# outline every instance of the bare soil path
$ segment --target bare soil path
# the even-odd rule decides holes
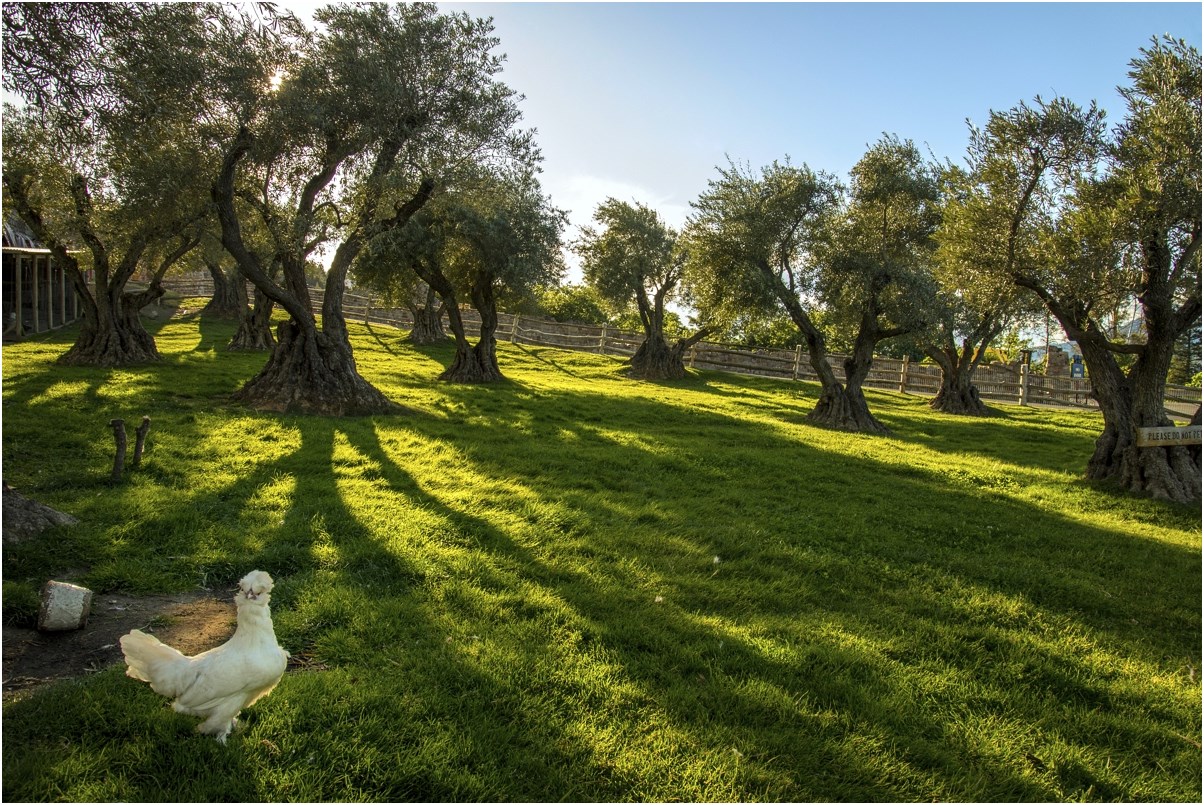
[[[232,596],[217,598],[212,591],[198,590],[189,593],[135,597],[111,593],[94,595],[90,618],[83,629],[66,632],[40,632],[35,629],[4,625],[3,630],[3,701],[7,703],[24,697],[40,686],[63,679],[83,676],[123,662],[118,638],[134,629],[142,629],[190,656],[223,643],[233,634],[236,618]]]

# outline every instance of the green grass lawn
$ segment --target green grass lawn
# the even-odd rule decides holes
[[[885,438],[831,432],[806,425],[817,386],[707,372],[660,386],[627,380],[617,359],[550,349],[499,345],[505,384],[469,388],[434,382],[453,350],[410,347],[396,329],[350,325],[361,372],[412,415],[341,420],[257,413],[231,405],[227,396],[260,368],[265,356],[225,353],[231,326],[183,316],[158,330],[161,365],[118,371],[53,366],[72,332],[3,347],[3,471],[8,484],[83,521],[4,554],[5,619],[28,618],[33,593],[46,579],[71,570],[93,590],[150,593],[212,587],[222,595],[249,569],[274,575],[273,612],[280,644],[321,670],[291,671],[224,747],[192,731],[196,723],[116,666],[6,706],[2,715],[5,800],[1160,800],[1201,799],[1201,567],[1199,510],[1117,494],[1080,480],[1101,422],[1096,415],[1006,407],[990,420],[959,419],[930,412],[923,398],[869,391],[871,409],[895,434]],[[144,413],[154,420],[144,466],[111,488],[112,416],[135,424]]]

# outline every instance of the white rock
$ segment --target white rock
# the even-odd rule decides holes
[[[90,614],[93,592],[87,588],[64,582],[48,581],[42,589],[38,625],[40,631],[62,631],[79,629],[84,627]]]

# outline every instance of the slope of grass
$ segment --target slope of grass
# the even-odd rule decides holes
[[[4,707],[4,798],[12,800],[1104,800],[1200,800],[1200,512],[1117,494],[1079,480],[1100,423],[1094,415],[1008,408],[989,420],[965,420],[931,413],[921,398],[871,392],[871,407],[895,435],[879,438],[831,432],[806,425],[815,387],[704,371],[676,384],[629,382],[613,358],[501,344],[506,384],[466,388],[433,382],[452,350],[411,348],[392,328],[352,326],[361,373],[416,414],[344,420],[262,414],[230,405],[226,396],[259,369],[264,356],[224,353],[229,326],[179,317],[158,331],[162,365],[122,371],[53,367],[71,333],[3,348],[4,480],[83,522],[4,553],[6,619],[46,578],[71,570],[96,591],[169,592],[205,585],[225,592],[248,569],[266,569],[278,580],[272,607],[281,644],[323,670],[294,672],[243,717],[248,726],[221,748],[118,666]],[[135,422],[145,413],[154,419],[145,465],[111,488],[112,416]]]

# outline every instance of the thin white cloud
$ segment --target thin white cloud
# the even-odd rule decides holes
[[[656,210],[668,226],[679,228],[684,224],[689,210],[688,206],[674,202],[645,187],[617,179],[579,174],[573,174],[561,179],[545,176],[544,189],[551,197],[553,204],[568,211],[572,225],[578,227],[590,224],[594,212],[600,203],[611,197],[621,201],[641,203]]]
[[[609,197],[620,201],[641,203],[657,211],[666,224],[680,230],[685,222],[690,208],[686,205],[673,202],[645,187],[617,179],[580,174],[559,178],[544,174],[543,191],[550,196],[553,205],[568,212],[570,224],[565,234],[566,243],[570,246],[563,251],[568,272],[565,281],[571,284],[580,283],[582,277],[579,257],[571,250],[571,243],[579,237],[581,227],[592,225],[594,210]]]

